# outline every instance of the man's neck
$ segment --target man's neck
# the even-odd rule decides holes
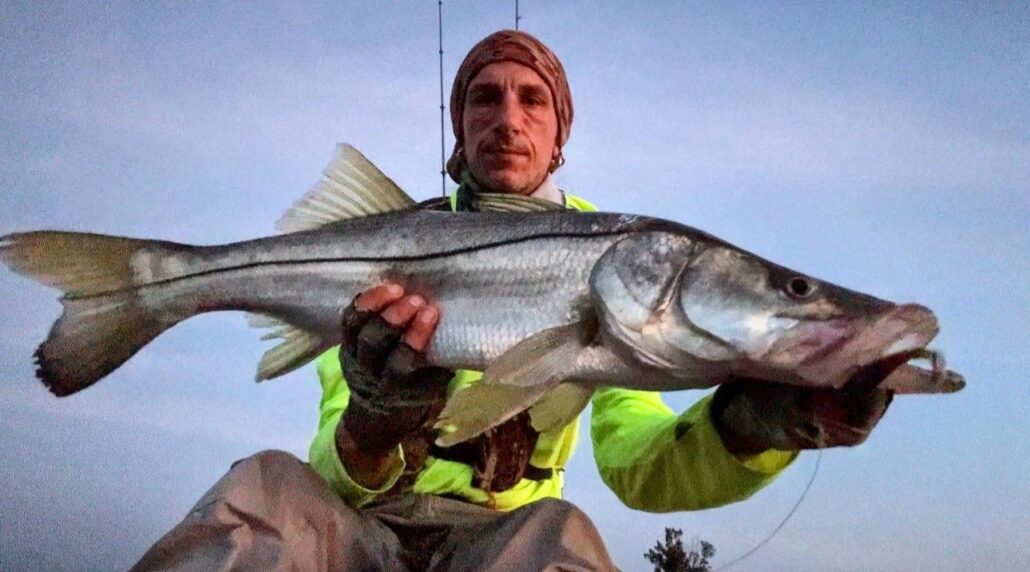
[[[545,200],[564,206],[564,196],[555,183],[550,173],[549,173],[538,188],[528,196],[535,198]]]

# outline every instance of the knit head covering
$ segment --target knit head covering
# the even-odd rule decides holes
[[[464,156],[461,152],[464,144],[464,135],[462,130],[463,114],[468,86],[477,74],[487,65],[503,61],[512,61],[533,69],[549,87],[558,122],[557,143],[560,149],[568,141],[573,115],[571,93],[563,67],[553,52],[536,38],[524,32],[511,30],[502,30],[489,35],[472,48],[457,71],[452,88],[450,102],[450,113],[456,141],[452,154],[447,163],[447,172],[456,182],[461,183],[461,172],[466,169]]]

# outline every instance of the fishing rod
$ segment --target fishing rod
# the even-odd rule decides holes
[[[446,167],[445,144],[445,120],[444,89],[443,64],[442,19],[442,10],[443,0],[438,0],[438,26],[439,56],[439,81],[440,97],[439,101],[440,119],[440,148],[441,168],[440,172],[441,180],[441,195],[446,198]]]

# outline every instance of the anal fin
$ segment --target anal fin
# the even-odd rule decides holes
[[[277,319],[258,314],[248,314],[248,322],[252,327],[267,328],[273,330],[263,336],[261,340],[282,339],[282,343],[265,352],[260,360],[255,378],[258,382],[281,376],[304,365],[328,349],[332,345],[320,337]]]

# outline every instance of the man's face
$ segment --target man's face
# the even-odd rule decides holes
[[[487,65],[473,78],[468,87],[463,115],[464,146],[468,166],[475,180],[490,191],[529,195],[543,182],[552,159],[559,154],[556,143],[558,123],[549,87],[532,68],[513,62],[498,62]]]

